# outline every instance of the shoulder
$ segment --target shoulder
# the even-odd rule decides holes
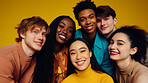
[[[148,68],[145,66],[139,63],[139,66],[136,67],[139,67],[135,69],[137,69],[135,72],[134,81],[133,79],[134,83],[147,83],[148,81]]]
[[[61,83],[71,83],[69,82],[73,83],[77,80],[73,79],[75,78],[75,74],[72,74],[70,75],[64,79]]]
[[[83,30],[79,29],[77,31],[76,29],[75,38],[82,38],[82,31]]]
[[[14,44],[0,48],[0,56],[5,55],[6,55],[17,49],[19,44],[17,43],[18,44]]]
[[[148,70],[147,72],[143,73],[145,72],[142,72],[136,75],[134,79],[134,83],[147,83],[148,81]]]
[[[95,78],[96,76],[99,80],[100,77],[100,81],[101,79],[103,83],[113,83],[113,80],[111,76],[105,73],[101,72],[96,72],[95,70],[96,75]]]

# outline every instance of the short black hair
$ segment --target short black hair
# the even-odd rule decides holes
[[[77,3],[77,4],[74,8],[73,6],[74,10],[73,11],[75,15],[75,17],[78,21],[78,16],[79,12],[80,12],[85,9],[90,9],[94,10],[94,11],[96,15],[96,6],[93,1],[92,3],[91,0],[86,0],[84,1],[79,2],[81,3]]]

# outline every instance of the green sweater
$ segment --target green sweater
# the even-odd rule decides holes
[[[91,68],[91,64],[86,70],[82,71],[80,71],[76,70],[77,73],[74,73],[69,76],[62,81],[62,83],[114,83],[112,79],[108,74],[100,72],[97,72],[92,69]]]

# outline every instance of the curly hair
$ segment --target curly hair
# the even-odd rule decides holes
[[[92,3],[91,0],[86,0],[84,1],[79,2],[81,3],[77,3],[77,4],[74,8],[73,6],[74,10],[73,11],[75,15],[75,17],[78,21],[78,15],[82,10],[86,9],[90,9],[94,10],[94,11],[96,15],[96,6],[93,1]]]
[[[137,52],[133,55],[130,57],[136,61],[140,62],[140,63],[144,64],[146,57],[146,52],[148,51],[146,51],[148,44],[148,42],[147,37],[148,33],[139,27],[137,26],[124,26],[122,27],[121,28],[116,30],[110,37],[109,40],[117,33],[123,33],[127,35],[130,41],[131,45],[130,47],[132,48],[137,47],[138,48]]]

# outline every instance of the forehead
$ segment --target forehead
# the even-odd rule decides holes
[[[31,26],[30,26],[28,30],[32,31],[32,30],[36,29],[41,30],[45,30],[46,32],[46,30],[45,26],[33,25]]]
[[[93,9],[83,9],[85,10],[80,11],[78,15],[80,19],[82,17],[89,16],[91,14],[95,15],[95,13]]]
[[[74,42],[70,45],[70,49],[78,49],[82,47],[84,47],[88,48],[84,42],[78,40]]]
[[[116,33],[112,38],[114,40],[124,40],[126,42],[130,42],[129,39],[128,35],[124,33],[118,32],[120,33]]]
[[[112,17],[111,15],[107,16],[103,15],[99,16],[98,14],[97,19],[109,18],[113,18]]]
[[[73,21],[68,18],[64,18],[59,22],[65,25],[69,25],[74,26],[73,22],[71,22]]]

